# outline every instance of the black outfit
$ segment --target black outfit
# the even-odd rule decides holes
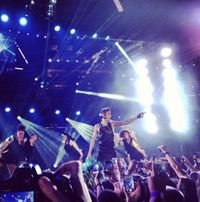
[[[65,144],[65,149],[64,147],[66,154],[67,152],[68,156],[67,159],[70,160],[78,160],[80,159],[80,155],[78,151],[71,145],[70,144],[70,140],[72,141],[76,141],[72,138],[70,137],[67,137],[67,140]]]
[[[100,128],[98,136],[98,139],[99,147],[97,160],[101,162],[102,163],[107,160],[111,160],[114,157],[116,157],[116,154],[114,146],[114,134],[111,123],[109,121],[107,126],[103,126],[100,122]]]
[[[9,151],[4,154],[3,155],[0,161],[5,164],[16,164],[16,165],[20,163],[21,162],[28,162],[29,159],[33,149],[33,146],[30,145],[29,137],[24,137],[22,143],[23,144],[19,144],[17,139],[15,137],[14,140],[7,148],[8,150]]]
[[[133,146],[132,141],[135,141],[132,139],[131,138],[130,142],[128,142],[125,140],[123,141],[125,150],[130,156],[131,161],[132,160],[135,159],[133,160],[137,160],[140,161],[138,160],[144,159],[144,157],[142,153],[140,152]]]

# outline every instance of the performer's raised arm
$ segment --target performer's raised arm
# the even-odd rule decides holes
[[[124,121],[112,121],[113,128],[114,127],[116,127],[130,124],[137,120],[138,119],[143,118],[143,117],[145,113],[146,112],[141,112],[143,113],[139,113],[137,116]]]

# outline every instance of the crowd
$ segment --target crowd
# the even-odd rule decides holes
[[[55,172],[58,173],[65,174],[69,177],[74,195],[63,193],[58,189],[55,186],[47,177],[42,177],[39,181],[39,185],[45,195],[54,202],[83,201],[88,202],[92,201],[105,202],[109,201],[122,202],[198,202],[200,195],[200,156],[198,153],[193,156],[194,163],[190,162],[186,156],[181,156],[181,161],[177,162],[166,146],[160,145],[158,148],[164,157],[158,159],[153,154],[150,160],[146,159],[142,161],[131,160],[129,164],[126,163],[123,158],[113,158],[112,161],[105,161],[104,165],[97,163],[92,163],[86,162],[82,164],[80,161],[71,161],[64,164]]]

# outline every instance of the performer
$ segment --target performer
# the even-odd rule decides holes
[[[14,170],[18,164],[28,162],[29,159],[33,149],[35,141],[37,140],[37,135],[32,135],[30,138],[25,132],[25,128],[24,126],[20,126],[17,131],[16,137],[14,137],[14,140],[9,144],[7,148],[8,152],[7,152],[3,154],[1,159],[0,160],[0,167],[4,165],[6,165],[6,166],[8,170],[9,176],[11,176]]]
[[[147,158],[147,156],[145,152],[140,146],[135,135],[134,131],[124,130],[122,130],[120,134],[121,142],[125,150],[128,155],[128,159],[131,160],[137,160],[137,161],[141,160],[145,158]]]
[[[125,121],[115,121],[111,120],[112,117],[111,110],[109,107],[105,107],[100,110],[99,116],[103,117],[102,118],[101,123],[95,125],[94,128],[93,134],[88,153],[87,158],[87,159],[91,159],[91,154],[95,144],[97,137],[98,137],[99,148],[97,160],[101,162],[102,163],[107,160],[111,160],[114,157],[116,157],[116,153],[114,147],[114,128],[118,126],[128,125],[128,124],[132,123],[138,119],[141,118],[143,118],[144,113],[141,113],[136,116],[136,117],[129,119]]]
[[[82,160],[83,156],[82,148],[81,150],[73,138],[68,135],[68,133],[64,133],[62,139],[62,140],[65,144],[65,148],[64,146],[65,151],[68,155],[68,159],[71,160]]]

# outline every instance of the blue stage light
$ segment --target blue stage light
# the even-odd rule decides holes
[[[70,31],[70,35],[71,33],[72,35],[76,33],[76,30],[75,29],[71,29]]]
[[[57,115],[60,114],[60,110],[55,110],[55,114]]]
[[[10,107],[6,107],[5,110],[5,112],[10,112],[11,110],[11,108]]]
[[[26,18],[25,17],[21,17],[19,20],[20,25],[25,26],[26,26],[28,22]]]
[[[4,22],[8,22],[9,20],[9,16],[6,14],[2,14],[1,17],[1,21]]]
[[[61,27],[58,25],[57,24],[54,28],[54,29],[56,32],[60,31]]]
[[[33,109],[32,107],[29,111],[30,113],[34,113],[35,111],[34,107]]]

